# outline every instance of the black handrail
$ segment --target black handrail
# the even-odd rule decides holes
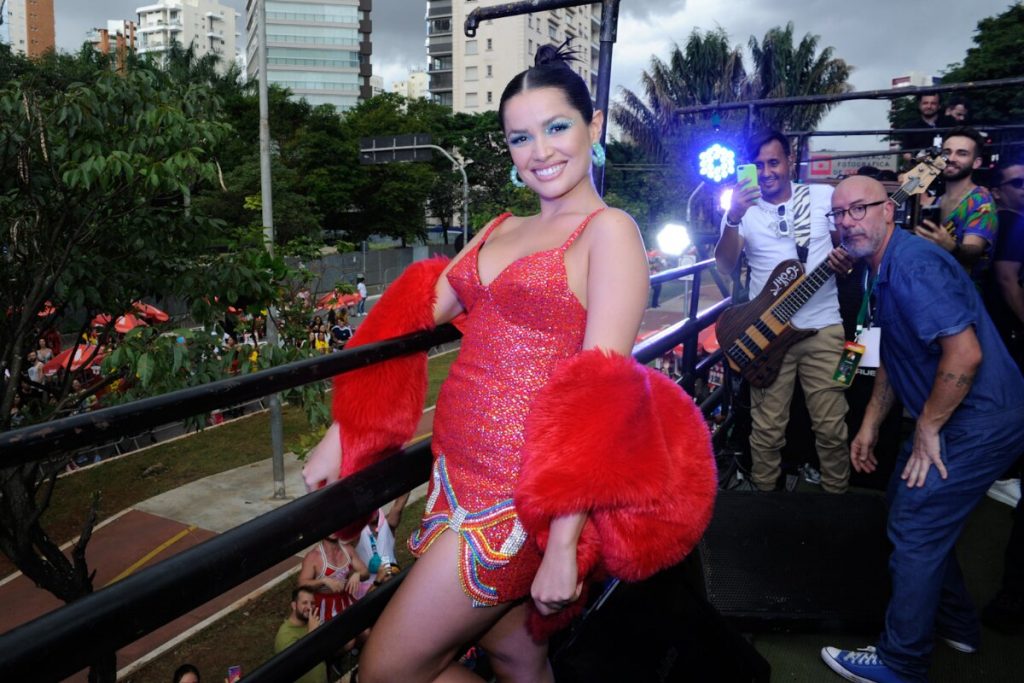
[[[430,443],[425,441],[321,490],[302,497],[65,606],[0,635],[0,681],[41,681],[62,679],[89,665],[97,652],[114,651],[216,597],[354,521],[426,480],[431,466]]]
[[[58,680],[90,665],[97,652],[113,652],[227,591],[427,480],[431,466],[430,441],[423,441],[322,490],[311,493],[67,605],[0,635],[0,680]],[[58,440],[62,447],[102,440],[117,433],[167,421],[170,415],[189,414],[232,405],[241,400],[327,377],[405,353],[419,351],[459,336],[453,327],[430,333],[418,333],[205,386],[178,392],[100,411],[108,416],[107,421],[76,421],[77,416],[47,424],[49,434],[32,427],[21,430],[13,459],[22,462],[34,459],[26,454],[27,441],[39,450]],[[396,587],[391,585],[353,607],[247,676],[248,681],[277,681],[299,676],[372,622]],[[647,363],[682,342],[693,345],[700,330],[712,324],[729,303],[727,299],[656,334],[635,347],[632,355],[641,363]],[[696,286],[701,271],[714,263],[710,260],[669,272],[679,277],[694,273]],[[34,453],[36,459],[48,457],[45,453]],[[691,311],[697,297],[691,296]]]

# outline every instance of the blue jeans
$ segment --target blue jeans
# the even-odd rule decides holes
[[[884,663],[909,681],[926,681],[935,634],[976,646],[980,643],[980,627],[975,608],[966,588],[955,552],[955,546],[968,516],[991,485],[1015,461],[1024,420],[1024,408],[999,414],[999,419],[971,426],[969,430],[944,430],[940,433],[942,455],[949,477],[943,481],[934,466],[929,470],[924,487],[909,489],[900,477],[912,450],[912,437],[904,444],[889,485],[888,535],[893,547],[889,563],[892,586],[892,597],[887,608],[884,630],[877,645],[878,654]]]
[[[357,315],[365,315],[366,299],[365,297],[361,297],[357,305]]]

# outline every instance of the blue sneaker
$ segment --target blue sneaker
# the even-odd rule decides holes
[[[821,651],[821,656],[826,665],[845,679],[857,683],[904,683],[900,677],[880,660],[874,648],[870,646],[856,650],[843,650],[832,647],[824,647]]]

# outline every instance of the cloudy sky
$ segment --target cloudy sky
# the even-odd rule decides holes
[[[737,45],[745,45],[752,34],[761,39],[767,29],[793,20],[798,37],[810,32],[821,36],[820,45],[835,47],[835,54],[855,66],[851,80],[856,90],[888,88],[892,77],[914,71],[932,75],[964,57],[979,18],[999,14],[1011,4],[1010,0],[931,0],[923,12],[920,2],[893,2],[889,0],[859,0],[851,4],[827,0],[622,0],[612,77],[613,94],[620,87],[637,89],[640,75],[654,55],[665,58],[674,42],[683,43],[694,28],[704,31],[721,26]],[[373,67],[389,89],[391,81],[403,79],[410,68],[425,65],[424,0],[375,0],[373,4]],[[129,0],[54,0],[58,48],[76,50],[90,28],[116,18],[133,18],[140,3]],[[832,110],[820,129],[886,128],[885,102],[849,102]],[[240,12],[239,31],[244,32],[245,0],[221,0]],[[855,140],[831,139],[832,148],[857,149]]]

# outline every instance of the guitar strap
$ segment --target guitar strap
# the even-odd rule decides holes
[[[793,191],[791,216],[793,233],[800,262],[806,266],[809,250],[809,244],[811,233],[810,187],[805,184],[796,184]]]

